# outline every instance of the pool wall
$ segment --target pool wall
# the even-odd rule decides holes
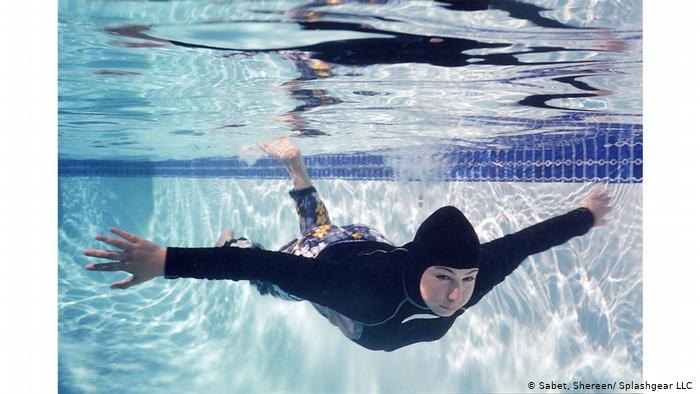
[[[533,134],[497,137],[475,147],[445,146],[424,146],[420,150],[324,155],[307,156],[306,162],[311,176],[315,179],[390,180],[413,180],[426,179],[446,181],[569,182],[587,182],[603,180],[612,183],[641,183],[643,178],[643,158],[641,125],[597,125],[594,133],[579,133]],[[59,176],[105,176],[128,177],[138,176],[175,177],[211,177],[273,179],[287,178],[286,171],[272,158],[263,158],[251,163],[236,157],[183,160],[146,161],[130,160],[87,160],[63,159],[59,161]]]

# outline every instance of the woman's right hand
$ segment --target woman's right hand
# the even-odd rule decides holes
[[[120,249],[119,251],[90,249],[83,251],[84,255],[103,259],[118,260],[107,263],[92,263],[85,265],[86,269],[94,271],[124,271],[133,274],[129,279],[113,283],[110,287],[124,289],[164,275],[166,252],[166,248],[148,240],[136,236],[118,228],[111,228],[111,232],[120,236],[121,239],[98,235],[95,239]]]

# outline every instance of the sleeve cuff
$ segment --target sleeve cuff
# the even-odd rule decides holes
[[[576,216],[577,220],[580,225],[578,231],[578,235],[582,235],[588,232],[592,227],[594,223],[595,218],[593,214],[588,208],[581,207],[571,212]]]

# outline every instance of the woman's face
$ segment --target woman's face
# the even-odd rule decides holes
[[[421,278],[420,285],[420,293],[423,300],[430,310],[439,316],[448,317],[452,315],[467,303],[473,293],[475,284],[475,280],[478,273],[478,268],[462,269],[440,266],[431,266],[426,269]]]

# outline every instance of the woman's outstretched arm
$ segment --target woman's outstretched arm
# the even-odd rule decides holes
[[[482,263],[477,281],[476,291],[468,303],[472,305],[479,301],[482,297],[514,271],[528,256],[536,254],[562,244],[574,237],[584,235],[592,227],[605,224],[604,218],[612,209],[610,205],[611,197],[604,189],[602,184],[596,184],[579,208],[562,215],[549,219],[482,245]]]
[[[102,271],[124,271],[133,274],[129,279],[112,284],[112,288],[127,288],[164,275],[167,279],[184,278],[219,280],[261,280],[273,283],[292,295],[326,306],[355,320],[374,322],[386,317],[387,309],[382,307],[385,303],[390,315],[404,294],[400,285],[402,272],[401,265],[380,261],[384,259],[393,260],[391,253],[362,256],[353,255],[342,259],[312,259],[286,253],[249,248],[222,247],[208,248],[166,248],[118,229],[111,231],[124,239],[97,236],[98,240],[122,250],[88,250],[83,253],[89,256],[117,261],[86,265],[87,270]],[[379,299],[381,305],[376,305]]]

